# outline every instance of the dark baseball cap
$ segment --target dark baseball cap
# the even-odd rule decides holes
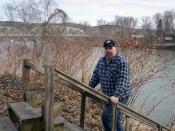
[[[108,47],[106,46],[114,47],[118,47],[118,45],[112,40],[106,40],[104,43],[103,47]]]

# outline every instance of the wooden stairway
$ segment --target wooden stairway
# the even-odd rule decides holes
[[[0,117],[0,131],[39,131],[43,130],[44,126],[43,125],[43,121],[41,113],[41,108],[33,108],[26,102],[20,102],[18,103],[14,103],[10,104],[8,110],[9,116],[7,117]],[[77,125],[73,124],[69,122],[61,116],[59,116],[54,119],[54,131],[85,131]],[[16,128],[15,126],[16,124]]]
[[[30,68],[41,74],[45,76],[45,84],[43,104],[42,113],[40,108],[32,108],[29,104],[25,102],[15,103],[9,105],[9,110],[8,110],[10,118],[4,117],[0,118],[0,131],[16,131],[18,128],[18,131],[43,131],[44,128],[47,131],[83,131],[85,115],[86,97],[89,97],[95,100],[104,104],[109,102],[110,98],[102,93],[96,91],[90,87],[78,81],[58,70],[57,70],[50,66],[45,66],[44,70],[27,60],[23,60],[23,70],[22,74],[23,82],[22,86],[23,92],[22,97],[23,95],[23,101],[28,101],[29,86],[30,74]],[[69,122],[60,116],[53,118],[54,93],[54,83],[55,81],[76,91],[81,93],[81,103],[80,124],[81,128],[78,126]],[[117,105],[113,106],[113,113],[116,113],[117,108],[118,110],[119,108],[126,117],[126,121],[125,126],[126,131],[131,131],[128,127],[128,123],[130,118],[134,119],[148,126],[153,128],[153,130],[164,131],[171,131],[170,129],[138,113],[119,102]],[[112,127],[112,131],[116,131],[116,116],[114,114]],[[12,124],[15,123],[16,127]]]

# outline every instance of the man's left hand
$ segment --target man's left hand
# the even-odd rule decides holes
[[[116,96],[112,96],[111,95],[110,100],[112,103],[113,104],[117,104],[119,100]]]

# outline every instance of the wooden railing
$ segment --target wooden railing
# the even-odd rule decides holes
[[[32,69],[40,73],[41,74],[45,75],[45,96],[44,104],[42,112],[43,112],[44,123],[45,127],[45,131],[53,131],[53,113],[52,113],[54,97],[53,85],[54,80],[82,94],[81,103],[80,125],[83,129],[84,127],[85,112],[86,102],[86,97],[89,97],[99,102],[105,103],[109,102],[110,98],[107,96],[101,93],[96,91],[92,88],[78,81],[58,70],[50,66],[45,66],[45,68],[44,69],[40,68],[32,63],[28,60],[24,59],[26,60],[23,60],[23,73],[22,71],[23,77],[23,100],[26,101],[27,99],[27,94],[29,90],[29,83],[30,69]],[[172,131],[171,130],[152,120],[136,112],[129,108],[125,105],[121,103],[119,103],[113,106],[113,114],[116,114],[117,109],[120,109],[126,116],[126,118],[132,118],[153,128],[159,131],[164,131],[162,130],[170,131]],[[112,131],[116,131],[116,122],[117,120],[116,115],[113,115],[113,118]],[[125,130],[129,131],[128,128],[128,120],[126,120]]]

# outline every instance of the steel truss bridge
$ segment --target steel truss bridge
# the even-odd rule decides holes
[[[66,26],[49,26],[44,28],[38,27],[34,27],[29,30],[24,28],[23,31],[15,27],[6,27],[0,26],[0,37],[23,37],[21,36],[30,37],[35,37],[33,36],[40,37],[44,35],[42,34],[53,36],[59,36],[76,37],[88,37],[84,30],[79,28],[72,27]]]

